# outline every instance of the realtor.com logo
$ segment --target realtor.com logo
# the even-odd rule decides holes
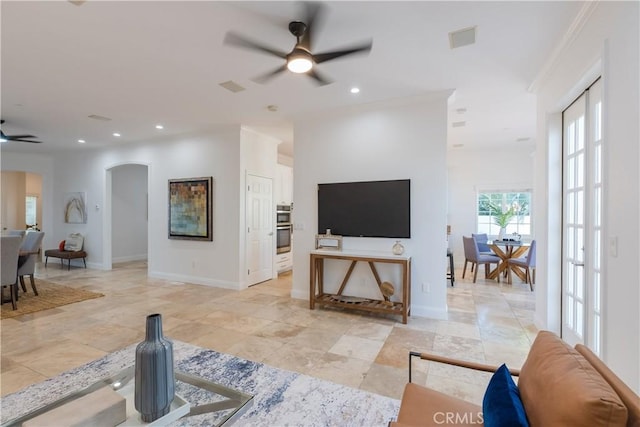
[[[456,424],[481,425],[484,421],[482,412],[436,412],[433,416],[434,423],[439,425]]]

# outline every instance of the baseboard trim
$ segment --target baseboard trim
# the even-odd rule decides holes
[[[441,320],[446,320],[447,318],[448,307],[440,308],[425,306],[411,305],[411,316],[423,317]]]
[[[236,282],[226,281],[193,276],[173,274],[155,271],[148,271],[148,277],[163,279],[175,282],[188,283],[208,286],[221,288],[235,290],[239,290],[244,289],[240,283]]]
[[[112,263],[132,262],[133,261],[147,261],[148,257],[146,253],[144,254],[133,255],[114,258],[112,259]]]

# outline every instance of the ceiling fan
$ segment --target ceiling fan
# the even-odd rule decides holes
[[[254,50],[273,55],[285,60],[284,64],[272,71],[258,77],[253,80],[259,83],[264,83],[279,74],[288,70],[294,73],[304,73],[315,80],[318,85],[325,85],[332,82],[315,70],[314,65],[349,55],[360,53],[368,53],[372,48],[372,40],[338,50],[320,53],[312,54],[312,42],[323,13],[324,8],[322,4],[314,2],[303,2],[306,11],[304,21],[291,21],[288,26],[290,33],[296,37],[296,44],[289,53],[268,46],[262,43],[251,40],[234,32],[228,32],[225,37],[224,43],[232,46]]]
[[[26,134],[16,135],[6,135],[0,128],[0,142],[13,141],[33,143],[41,143],[41,141],[34,141],[29,139],[38,138],[35,136]],[[0,118],[0,125],[6,121]]]

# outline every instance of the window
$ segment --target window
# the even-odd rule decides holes
[[[33,226],[37,226],[37,196],[26,196],[25,215],[25,223],[27,227]]]
[[[522,236],[531,236],[531,190],[518,191],[502,192],[497,191],[489,192],[482,192],[478,193],[477,206],[477,227],[478,233],[485,233],[489,235],[497,236],[501,227],[499,224],[501,220],[506,226],[506,234],[518,233]]]

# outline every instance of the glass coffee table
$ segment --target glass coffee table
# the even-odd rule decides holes
[[[83,389],[65,396],[55,401],[21,416],[8,421],[0,427],[18,426],[31,419],[88,394],[106,386],[110,387],[126,399],[127,413],[127,420],[118,426],[157,425],[189,425],[189,417],[193,417],[194,424],[198,424],[203,421],[197,419],[206,417],[206,424],[217,427],[230,425],[253,405],[253,396],[210,381],[194,375],[179,371],[175,372],[176,381],[175,396],[169,414],[151,423],[142,422],[139,415],[134,406],[134,366],[130,366],[114,375],[100,380]]]

